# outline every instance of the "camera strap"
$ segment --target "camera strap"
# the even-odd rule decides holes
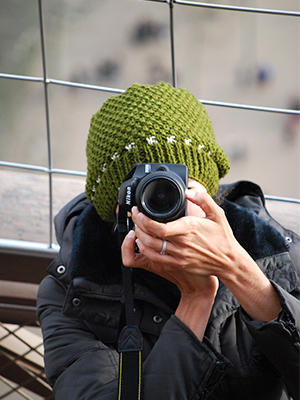
[[[124,292],[125,320],[125,325],[120,332],[118,340],[119,364],[119,379],[118,400],[141,400],[142,390],[142,360],[143,338],[141,332],[135,322],[133,293],[132,270],[133,269],[125,267],[122,263],[122,276]],[[126,233],[122,228],[123,233],[119,231],[120,242],[122,243]]]

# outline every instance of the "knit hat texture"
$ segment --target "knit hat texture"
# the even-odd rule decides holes
[[[211,196],[216,193],[219,183],[219,179],[225,176],[230,167],[228,158],[216,141],[211,122],[202,104],[189,92],[185,89],[176,89],[163,81],[153,86],[134,84],[127,89],[123,94],[109,98],[92,118],[86,147],[87,165],[86,196],[93,204],[102,219],[108,221],[113,219],[118,197],[118,190],[125,177],[135,163],[169,163],[184,164],[188,167],[189,177],[198,181],[204,185]]]

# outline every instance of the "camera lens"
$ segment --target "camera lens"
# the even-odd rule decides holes
[[[137,189],[136,196],[136,200],[139,210],[152,219],[162,222],[167,222],[177,218],[178,216],[182,212],[185,207],[185,199],[184,186],[180,179],[174,178],[170,174],[163,173],[154,173],[142,180]]]
[[[142,197],[142,202],[143,206],[147,208],[150,212],[155,213],[163,214],[172,212],[177,207],[179,198],[178,193],[178,188],[171,182],[164,179],[158,179],[149,183],[144,189]]]

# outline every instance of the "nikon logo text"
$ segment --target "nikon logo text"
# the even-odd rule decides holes
[[[127,186],[126,191],[126,205],[131,206],[131,186]]]

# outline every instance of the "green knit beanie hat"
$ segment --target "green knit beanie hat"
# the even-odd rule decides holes
[[[87,198],[92,202],[101,218],[107,221],[113,219],[118,198],[118,190],[125,177],[135,163],[169,163],[184,164],[188,167],[189,177],[198,181],[205,186],[209,194],[213,196],[216,192],[219,184],[219,179],[225,176],[230,167],[228,158],[216,142],[211,122],[202,104],[190,93],[185,89],[176,89],[165,83],[161,82],[154,86],[134,84],[126,90],[123,94],[109,98],[92,118],[87,143],[86,152],[88,165],[86,187]]]

